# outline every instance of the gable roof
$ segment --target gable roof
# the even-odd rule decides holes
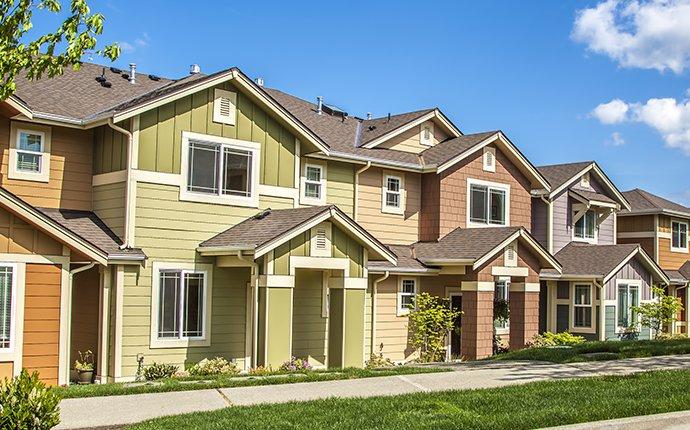
[[[619,208],[619,203],[607,196],[601,193],[579,189],[570,189],[569,194],[582,201],[587,203],[602,206],[611,206]]]
[[[637,188],[632,190],[623,192],[623,194],[630,203],[631,208],[626,214],[651,214],[662,213],[690,218],[690,208],[674,202],[641,189]]]
[[[678,272],[688,280],[690,281],[690,260],[688,260],[682,265],[678,271]]]
[[[678,270],[672,270],[664,269],[665,274],[667,275],[670,281],[670,284],[675,285],[686,285],[688,282],[688,278],[687,278]]]
[[[380,144],[404,132],[429,120],[434,119],[453,137],[457,137],[463,134],[438,108],[434,108],[388,116],[371,120],[367,119],[362,122],[363,127],[358,146],[362,146],[368,148],[374,148]]]
[[[352,220],[335,205],[317,206],[275,210],[267,209],[237,224],[207,240],[200,243],[197,249],[202,255],[222,255],[234,252],[247,251],[253,253],[255,259],[263,255],[301,233],[306,231],[324,221],[330,220],[356,238],[366,247],[382,258],[392,263],[396,261],[396,255],[364,229]]]

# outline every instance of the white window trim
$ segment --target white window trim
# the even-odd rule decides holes
[[[180,188],[180,201],[187,201],[207,203],[256,208],[259,206],[259,196],[258,187],[259,183],[260,155],[260,144],[258,143],[190,132],[182,132],[181,168],[182,184]],[[189,179],[188,175],[189,163],[189,140],[195,140],[207,142],[244,151],[248,151],[252,152],[252,181],[250,193],[249,197],[202,193],[188,190]]]
[[[482,158],[483,170],[490,172],[496,172],[496,148],[487,146],[483,148]],[[491,165],[487,165],[487,154],[491,154],[493,161]]]
[[[388,174],[383,174],[383,179],[381,191],[382,199],[382,204],[381,211],[384,213],[401,215],[404,214],[405,208],[405,190],[404,179],[402,175]],[[396,207],[387,205],[387,199],[386,199],[388,191],[387,184],[389,178],[396,179],[399,181],[399,207]]]
[[[24,180],[38,182],[49,182],[50,176],[50,159],[52,136],[51,127],[31,124],[27,124],[12,122],[10,129],[10,139],[8,177],[10,179]],[[20,132],[38,134],[43,135],[42,144],[40,172],[31,172],[18,170],[17,165],[19,140]]]
[[[689,233],[690,235],[690,226],[688,222],[677,220],[671,219],[671,239],[670,243],[671,247],[671,252],[684,253],[689,253],[689,249],[688,244],[690,241]],[[673,225],[674,223],[678,224],[685,225],[686,229],[686,240],[685,247],[673,247]]]
[[[304,205],[313,205],[318,206],[326,204],[327,183],[326,179],[327,171],[326,164],[310,162],[303,165],[302,174],[300,180],[300,203]],[[305,195],[306,191],[306,173],[308,167],[317,168],[321,169],[321,174],[319,183],[321,191],[319,198],[308,197]]]
[[[227,90],[216,88],[214,91],[213,116],[213,122],[231,125],[235,125],[236,121],[237,111],[237,93]],[[221,115],[220,110],[220,104],[218,100],[222,98],[228,98],[231,100],[232,110],[230,117],[225,117]]]
[[[511,277],[498,277],[494,284],[494,295],[496,290],[496,284],[499,282],[506,282],[506,295],[505,299],[509,302],[510,298],[510,293]],[[505,322],[506,327],[496,327],[496,334],[501,335],[506,335],[510,333],[510,318]]]
[[[473,227],[497,227],[510,226],[510,185],[470,178],[467,179],[466,198],[467,201],[466,206],[466,222],[468,228]],[[472,185],[479,185],[501,190],[505,192],[505,224],[497,224],[473,222],[471,220],[471,189]],[[487,211],[489,210],[487,206]]]
[[[598,217],[597,211],[593,209],[589,209],[587,212],[591,211],[594,212],[595,227],[594,228],[594,238],[582,238],[576,236],[576,230],[575,226],[576,222],[572,222],[571,233],[571,240],[575,242],[587,243],[594,244],[598,244],[598,240],[599,226],[597,221]],[[577,211],[573,209],[571,217],[573,217]],[[582,218],[586,217],[586,212],[585,214]]]
[[[595,294],[596,292],[592,283],[584,282],[573,282],[571,285],[571,298],[570,302],[571,306],[571,331],[583,333],[595,333],[596,329],[595,322],[596,317],[595,306]],[[577,307],[590,308],[591,315],[589,326],[575,326],[575,311]],[[590,305],[576,305],[575,300],[576,286],[585,286],[589,287],[590,293]]]
[[[619,284],[626,284],[629,286],[637,286],[638,290],[638,307],[642,302],[642,280],[626,279],[616,279],[615,286],[615,312],[614,316],[615,320],[615,333],[617,334],[624,333],[628,327],[622,327],[618,325],[618,312],[619,308],[618,301],[618,292]],[[635,322],[635,326],[639,331],[640,327],[639,315],[638,317],[638,321]]]
[[[151,323],[150,340],[150,348],[165,348],[196,347],[211,346],[212,299],[213,273],[213,264],[207,264],[185,263],[175,262],[153,262],[152,267],[151,315],[150,316]],[[202,328],[203,336],[192,338],[176,338],[162,339],[158,337],[159,324],[158,323],[160,275],[161,270],[180,270],[184,272],[204,273],[204,318]]]
[[[17,326],[17,322],[19,319],[20,305],[23,309],[23,303],[19,304],[20,289],[22,297],[24,288],[23,284],[18,286],[19,279],[20,281],[18,263],[12,263],[0,262],[0,267],[8,267],[12,268],[12,289],[10,293],[11,297],[10,320],[10,340],[9,347],[0,348],[0,361],[15,361],[17,352],[22,353],[15,347],[18,343],[18,339],[19,330]]]
[[[416,277],[399,277],[398,281],[397,290],[396,312],[396,316],[404,316],[409,314],[410,310],[409,308],[402,308],[402,296],[413,296],[415,299],[419,290],[419,279]],[[407,281],[405,280],[410,280],[414,282],[415,291],[412,294],[408,293],[403,293],[402,290],[403,281]]]
[[[429,147],[434,146],[434,135],[435,137],[434,123],[430,121],[426,121],[420,125],[420,133],[419,137],[420,145]],[[424,137],[424,132],[427,125],[430,131],[430,137],[428,141]]]

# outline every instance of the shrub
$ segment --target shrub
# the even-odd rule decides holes
[[[309,360],[292,357],[291,360],[285,362],[280,366],[280,370],[285,371],[307,371],[312,370],[312,365],[307,361]]]
[[[264,376],[273,373],[272,369],[269,367],[262,366],[258,366],[250,369],[248,373],[253,376]]]
[[[535,335],[532,341],[531,347],[561,346],[573,346],[585,342],[585,337],[574,335],[568,332],[555,333],[549,332],[544,333]]]
[[[235,374],[239,373],[239,370],[234,363],[232,363],[222,357],[217,357],[210,359],[204,359],[189,368],[188,370],[191,375],[201,376],[210,375],[231,374]]]
[[[665,332],[661,332],[663,333],[658,333],[655,339],[660,340],[684,340],[688,339],[688,335],[685,333],[679,333],[673,334]]]
[[[57,425],[60,421],[59,403],[60,399],[57,393],[46,387],[44,383],[40,381],[36,372],[30,375],[26,370],[22,370],[20,375],[12,379],[6,379],[0,383],[0,429],[33,429],[38,430],[49,429]]]
[[[447,336],[449,331],[453,329],[455,318],[462,314],[461,312],[452,310],[448,299],[443,298],[431,295],[427,293],[419,293],[415,299],[415,308],[412,308],[409,317],[410,328],[412,336],[412,344],[419,352],[419,361],[424,362],[442,361]]]
[[[382,351],[383,347],[382,343],[378,354],[371,352],[369,360],[365,362],[366,368],[371,369],[389,367],[393,366],[395,364],[389,359],[384,356]]]
[[[166,378],[170,377],[178,371],[179,367],[175,365],[162,363],[155,363],[155,362],[147,366],[144,370],[144,376],[146,380],[154,380]]]
[[[677,318],[678,313],[682,311],[683,307],[680,298],[667,295],[663,288],[656,287],[652,287],[652,290],[657,299],[640,305],[632,307],[633,312],[640,316],[640,322],[642,326],[649,327],[655,334],[655,338],[659,338],[664,327],[670,326]]]

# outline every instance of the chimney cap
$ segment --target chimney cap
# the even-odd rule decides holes
[[[189,70],[190,75],[198,74],[201,73],[201,69],[199,65],[200,64],[191,64],[190,67],[190,72]]]
[[[324,97],[322,96],[317,96],[317,108],[316,112],[319,116],[320,115],[323,113],[323,105]]]
[[[372,113],[371,112],[367,112],[366,114],[366,118],[367,120],[371,120],[373,117]]]
[[[135,84],[136,82],[136,63],[130,63],[129,65],[130,69],[130,73],[129,74],[128,79],[131,84]]]
[[[263,87],[264,85],[264,78],[262,77],[257,77],[255,80],[255,82],[258,86]]]

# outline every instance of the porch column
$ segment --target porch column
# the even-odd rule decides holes
[[[260,275],[259,279],[258,328],[258,348],[257,355],[259,364],[276,369],[284,362],[291,358],[292,350],[292,324],[294,276],[284,275]]]
[[[493,315],[494,283],[487,281],[463,281],[461,285],[462,295],[462,307],[461,354],[462,358],[473,360],[492,356],[493,330]]]
[[[539,332],[539,295],[540,283],[527,283],[517,282],[510,285],[509,299],[510,315],[510,341],[509,346],[511,350],[524,348],[533,338]]]
[[[100,383],[105,383],[109,382],[108,376],[110,367],[109,362],[110,319],[111,301],[110,297],[111,287],[111,274],[110,267],[99,266],[100,279],[99,306],[99,321],[98,328],[99,332],[96,377]]]
[[[330,292],[329,315],[328,367],[363,367],[364,362],[365,310],[365,294],[367,287],[367,278],[331,277],[328,279]]]

